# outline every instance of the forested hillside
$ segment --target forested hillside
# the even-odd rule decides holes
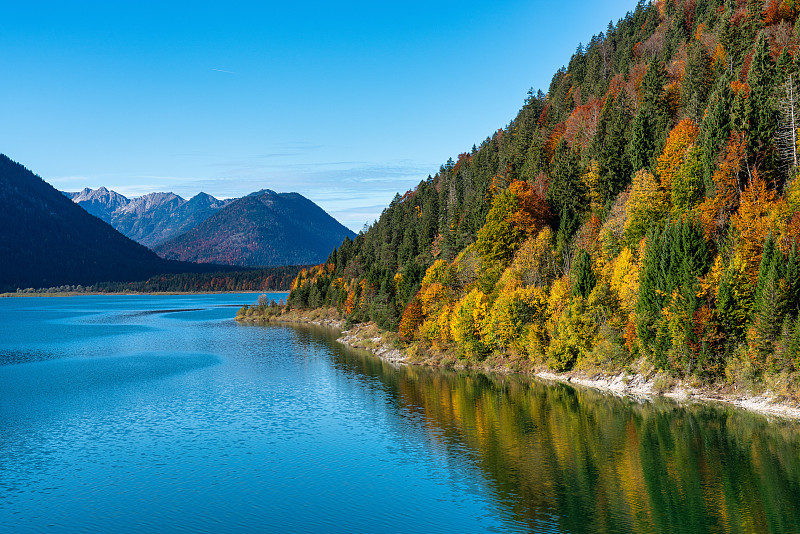
[[[798,165],[800,9],[792,0],[662,0],[643,3],[578,49],[553,78],[547,93],[531,90],[519,113],[508,125],[441,167],[413,190],[397,197],[370,228],[334,251],[324,265],[302,272],[293,284],[290,302],[295,307],[333,305],[354,321],[372,320],[426,351],[450,351],[473,362],[494,354],[530,359],[560,371],[584,365],[616,370],[634,364],[680,376],[715,380],[791,382],[800,363],[800,260],[797,249],[800,232],[800,180],[796,179]]]

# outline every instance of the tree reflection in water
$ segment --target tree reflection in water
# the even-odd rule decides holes
[[[412,415],[422,421],[436,446],[451,455],[470,455],[483,474],[499,507],[513,521],[537,530],[580,532],[800,532],[800,424],[761,416],[723,405],[700,403],[679,404],[665,399],[639,401],[590,390],[514,376],[493,376],[391,364],[331,342],[333,363],[353,378],[379,385],[390,397],[389,409],[402,416]],[[299,336],[307,342],[332,341],[331,334],[302,329]]]

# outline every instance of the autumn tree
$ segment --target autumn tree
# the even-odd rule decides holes
[[[667,196],[661,188],[653,175],[649,171],[642,169],[634,175],[630,196],[626,208],[626,218],[624,233],[629,246],[635,247],[651,226],[659,224],[667,214],[669,205]]]
[[[672,182],[674,178],[685,164],[689,150],[695,142],[700,131],[692,119],[684,119],[671,131],[667,139],[667,142],[662,153],[658,158],[656,169],[662,187],[668,190],[672,187]]]

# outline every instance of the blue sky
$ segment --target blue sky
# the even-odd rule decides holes
[[[580,41],[584,43],[635,7],[635,0],[551,2],[523,1],[287,2],[30,2],[4,2],[0,20],[0,150],[64,191],[105,186],[131,197],[154,191],[172,191],[187,198],[201,191],[220,197],[240,196],[264,188],[302,193],[356,232],[377,217],[396,192],[404,192],[437,170],[448,158],[468,150],[514,118],[530,87],[546,91],[555,69],[566,64]]]

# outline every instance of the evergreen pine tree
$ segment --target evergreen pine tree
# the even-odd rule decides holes
[[[658,228],[652,228],[648,231],[639,282],[639,292],[635,310],[637,336],[643,349],[651,352],[655,341],[656,333],[656,321],[662,307],[662,296],[659,291],[659,279],[660,251],[661,236]]]
[[[651,133],[652,127],[649,123],[649,115],[640,111],[636,115],[631,125],[631,140],[628,147],[628,155],[631,166],[634,172],[646,168],[650,165],[654,151],[655,143]]]
[[[770,56],[769,41],[765,32],[761,32],[758,37],[752,62],[748,76],[748,82],[750,93],[745,106],[747,118],[747,130],[748,152],[751,165],[759,170],[763,177],[771,177],[776,165],[776,148],[774,138],[775,131],[777,124],[777,117],[773,95],[776,75],[775,66]]]
[[[692,48],[687,60],[682,86],[681,97],[684,115],[697,123],[701,122],[706,105],[711,78],[710,58],[701,43],[695,43]]]
[[[554,208],[554,212],[559,214],[560,225],[565,232],[565,238],[569,238],[577,227],[575,222],[579,220],[580,216],[587,207],[585,185],[581,179],[581,175],[578,157],[563,139],[557,147],[551,172],[550,181],[546,199],[549,205]]]
[[[576,296],[580,296],[586,299],[594,288],[596,284],[596,277],[592,269],[592,262],[591,257],[587,251],[581,250],[578,255],[575,264],[573,268],[575,273],[574,277],[573,294]]]
[[[741,291],[745,288],[740,287],[741,280],[733,266],[729,264],[723,272],[718,288],[716,309],[730,349],[734,347],[743,340],[749,320],[752,304],[750,291]]]
[[[796,317],[800,311],[800,253],[798,253],[796,244],[795,242],[788,256],[785,267],[785,278],[787,285],[787,312]]]
[[[609,114],[607,126],[598,158],[600,164],[601,184],[601,190],[605,204],[609,205],[613,200],[631,181],[632,171],[627,149],[631,116],[630,103],[627,93],[624,89],[618,94],[609,110]]]
[[[730,123],[730,108],[733,98],[733,94],[730,88],[730,83],[726,76],[722,76],[718,80],[709,99],[708,110],[704,120],[703,120],[698,138],[698,143],[702,150],[701,156],[703,176],[706,196],[712,197],[715,193],[712,176],[716,167],[715,163],[718,153],[730,135],[731,128]]]
[[[664,147],[669,127],[669,117],[665,86],[667,82],[667,77],[663,64],[653,59],[648,64],[641,86],[641,104],[631,127],[631,140],[628,150],[632,170],[637,171],[643,168],[652,168],[658,155]]]

